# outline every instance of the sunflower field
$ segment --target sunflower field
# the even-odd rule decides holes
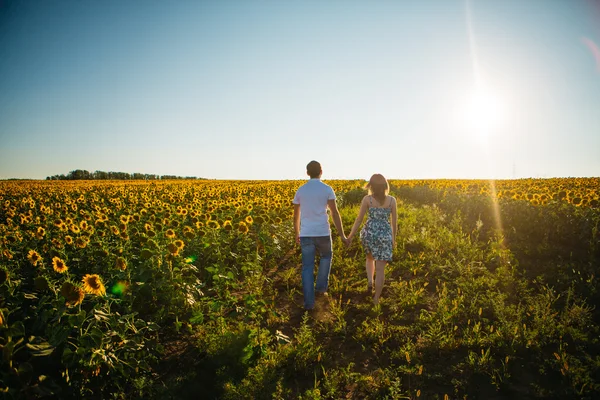
[[[489,180],[390,180],[391,192],[398,200],[399,221],[397,250],[386,272],[386,282],[381,303],[375,307],[365,295],[364,255],[358,241],[346,249],[333,230],[334,254],[329,293],[314,315],[303,313],[299,250],[294,243],[291,200],[302,181],[0,181],[0,391],[6,399],[57,398],[257,399],[420,398],[597,398],[600,394],[600,294],[597,275],[600,258],[600,179],[596,178]],[[364,193],[364,180],[326,181],[335,189],[346,233],[350,229]]]

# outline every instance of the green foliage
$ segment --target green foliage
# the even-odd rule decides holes
[[[382,302],[375,308],[365,290],[364,253],[357,240],[347,249],[334,234],[334,252],[328,301],[309,314],[302,310],[300,251],[294,244],[290,213],[254,204],[253,212],[238,211],[225,198],[241,188],[213,193],[212,216],[221,223],[257,217],[248,230],[198,228],[172,204],[191,202],[200,209],[210,203],[194,202],[203,192],[156,190],[152,196],[163,201],[128,221],[126,241],[98,223],[95,234],[78,234],[91,237],[86,248],[48,247],[42,258],[46,264],[34,268],[28,260],[28,249],[39,249],[64,234],[48,228],[44,240],[35,237],[36,229],[45,223],[27,220],[30,201],[1,198],[0,251],[9,250],[12,257],[0,259],[0,308],[1,388],[7,398],[179,398],[270,399],[277,398],[334,399],[342,398],[387,399],[418,398],[596,398],[600,392],[600,355],[597,266],[599,258],[599,209],[550,200],[541,205],[505,196],[494,200],[479,191],[454,193],[423,185],[393,187],[399,200],[397,248],[387,270]],[[107,287],[107,295],[86,295],[82,303],[70,307],[60,289],[65,281],[79,284],[82,274],[101,274]],[[354,221],[364,190],[353,184],[339,194],[340,213],[347,231]],[[113,191],[91,202],[139,210],[138,201],[124,191]],[[185,238],[185,247],[175,255],[169,248],[168,228]],[[69,265],[68,273],[58,274],[48,264],[48,257],[59,256]],[[82,201],[72,203],[92,214],[98,212]],[[21,213],[23,220],[18,229],[6,219],[16,220]],[[277,192],[269,188],[261,196],[272,199]],[[184,236],[184,226],[202,234]],[[118,212],[108,216],[118,226]],[[144,225],[151,222],[152,235]]]

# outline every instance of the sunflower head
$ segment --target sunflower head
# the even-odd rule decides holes
[[[247,234],[249,230],[248,225],[244,222],[240,222],[238,227],[238,231],[243,234]]]
[[[45,229],[42,227],[38,227],[37,231],[36,232],[36,238],[39,239],[43,239],[43,238],[45,235]]]
[[[145,260],[150,259],[153,255],[152,251],[149,249],[145,249],[147,248],[143,249],[142,250],[140,253],[140,257]]]
[[[175,238],[175,231],[174,233],[173,229],[167,229],[166,233],[165,231],[165,236],[170,239]]]
[[[2,253],[2,257],[5,258],[9,260],[13,258],[13,256],[11,252],[8,249],[4,249]]]
[[[49,288],[49,284],[48,279],[44,276],[39,276],[34,279],[34,288],[38,291],[42,292],[48,290]]]
[[[33,250],[29,250],[27,258],[33,266],[37,266],[37,264],[41,261],[41,257],[39,253],[37,251]]]
[[[123,271],[127,268],[127,264],[125,259],[122,257],[118,257],[116,260],[116,268],[117,268]]]
[[[78,237],[75,241],[75,246],[81,249],[87,247],[88,242],[87,238],[83,237]]]
[[[60,291],[61,295],[66,299],[66,305],[70,307],[75,306],[81,304],[85,296],[85,292],[81,288],[70,282],[66,281],[63,284]]]
[[[83,286],[83,290],[87,293],[98,295],[105,295],[106,291],[100,277],[96,274],[86,274],[82,280]]]
[[[185,244],[182,240],[175,240],[174,243],[176,247],[180,250],[182,250],[184,248]]]
[[[174,256],[179,254],[179,248],[173,243],[169,243],[167,246],[167,248],[170,254]]]
[[[54,256],[52,260],[53,269],[57,272],[60,273],[65,273],[68,269],[68,268],[64,261],[58,257]]]
[[[0,284],[2,284],[7,281],[8,281],[9,277],[9,274],[7,270],[5,269],[0,269]]]

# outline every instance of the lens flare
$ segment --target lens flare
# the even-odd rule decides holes
[[[584,36],[581,40],[588,48],[592,54],[596,63],[596,68],[599,73],[600,71],[600,49],[596,43],[590,39],[585,37]]]
[[[184,262],[188,264],[190,264],[196,261],[198,257],[194,255],[190,256],[186,258],[185,258]]]
[[[128,282],[124,281],[119,281],[114,285],[112,286],[111,291],[112,294],[117,296],[121,296],[127,291],[129,286]]]

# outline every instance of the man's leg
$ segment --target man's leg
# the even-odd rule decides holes
[[[319,268],[317,276],[316,287],[316,291],[319,293],[323,293],[327,292],[329,276],[331,267],[332,257],[332,241],[330,236],[323,237],[319,237],[315,238],[316,247],[319,252],[320,256]]]
[[[304,309],[313,309],[315,300],[314,277],[314,272],[316,249],[313,237],[301,237],[300,240],[302,259],[302,280],[304,300]]]

